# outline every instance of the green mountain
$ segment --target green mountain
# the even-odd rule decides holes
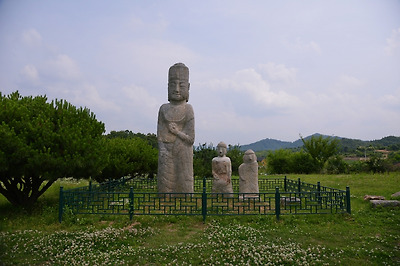
[[[353,151],[361,147],[369,147],[377,149],[400,150],[400,137],[393,136],[389,136],[378,140],[365,141],[357,139],[353,139],[341,137],[334,137],[340,140],[339,144],[341,152],[346,152]],[[301,139],[299,139],[293,142],[281,141],[279,140],[267,138],[250,144],[240,146],[242,151],[246,150],[251,149],[256,152],[261,151],[283,149],[293,149],[298,148],[303,146],[303,143]],[[303,139],[308,139],[314,136],[320,136],[321,134],[317,133],[306,137]],[[331,136],[322,135],[329,138]]]

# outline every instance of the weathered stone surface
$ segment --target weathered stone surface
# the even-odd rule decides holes
[[[395,198],[400,197],[400,191],[398,192],[397,192],[391,195],[392,198]]]
[[[385,200],[385,197],[384,196],[370,195],[365,195],[364,198],[365,201],[370,200]]]
[[[243,163],[239,167],[239,193],[259,193],[258,178],[258,167],[257,158],[253,150],[247,150],[243,157]],[[254,195],[250,194],[246,194],[245,197],[254,197],[259,196],[256,194]]]
[[[195,134],[194,127],[194,114],[192,106],[187,103],[189,96],[189,70],[183,63],[178,63],[170,67],[168,78],[168,99],[169,103],[163,104],[160,108],[158,116],[157,136],[159,148],[158,169],[158,192],[179,192],[192,193],[194,190],[193,165],[193,146]]]
[[[212,167],[213,181],[212,192],[217,193],[233,193],[233,190],[231,180],[232,169],[231,168],[231,161],[229,157],[226,158],[227,146],[224,142],[220,142],[217,146],[218,156],[212,159]]]
[[[370,201],[373,207],[375,208],[379,206],[386,207],[400,207],[400,201],[396,200],[372,200]]]

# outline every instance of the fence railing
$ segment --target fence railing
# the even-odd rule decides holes
[[[66,190],[60,187],[59,219],[61,223],[64,210],[67,206],[75,214],[129,215],[130,219],[135,215],[201,215],[205,221],[207,216],[222,215],[275,215],[278,220],[281,215],[317,214],[340,213],[351,213],[350,200],[350,191],[347,186],[346,191],[322,186],[319,183],[316,185],[286,178],[259,178],[259,193],[212,193],[212,179],[195,179],[194,193],[157,193],[157,181],[153,179],[121,179],[94,185],[90,182],[89,186]],[[232,178],[233,191],[238,191],[239,179]]]

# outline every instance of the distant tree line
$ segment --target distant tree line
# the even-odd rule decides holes
[[[368,158],[366,152],[367,148],[361,147],[363,157],[360,156],[361,160],[351,161],[346,161],[344,156],[340,152],[339,138],[319,136],[313,136],[308,139],[301,138],[304,144],[302,148],[298,150],[284,149],[273,151],[269,151],[265,157],[265,161],[260,170],[265,173],[276,174],[287,174],[294,173],[299,174],[322,173],[334,174],[367,172],[380,173],[400,170],[400,153],[398,150],[390,152],[386,159],[382,153],[376,150],[376,148],[371,147],[368,152]]]
[[[363,140],[335,137],[334,138],[338,140],[338,152],[346,156],[357,156],[364,155],[365,151],[367,152],[372,152],[376,150],[386,149],[392,151],[400,151],[400,137],[392,136],[388,136],[378,140],[364,141]],[[289,149],[295,151],[300,151],[303,145],[304,145],[302,140],[300,139],[293,142],[281,141],[273,139],[264,139],[254,143],[246,145],[241,146],[241,150],[253,149],[260,157],[264,157],[270,151],[281,149]],[[315,137],[321,136],[328,137],[328,136],[315,133],[317,134],[311,135]],[[304,139],[308,140],[311,136],[304,138]]]

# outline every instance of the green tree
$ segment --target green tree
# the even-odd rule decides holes
[[[389,153],[388,160],[391,166],[391,170],[394,171],[399,171],[400,169],[400,151],[397,151]]]
[[[307,153],[303,151],[297,151],[299,152],[294,152],[290,154],[290,161],[289,159],[290,165],[289,163],[290,168],[288,169],[290,173],[303,174],[308,174],[312,173],[316,171],[316,166],[311,156]]]
[[[360,161],[356,161],[350,162],[349,161],[348,166],[347,168],[349,173],[357,173],[368,172],[368,166],[366,162],[367,161],[363,161],[359,160]]]
[[[348,166],[346,162],[344,161],[343,156],[339,155],[335,155],[335,156],[330,157],[327,161],[325,165],[325,169],[328,174],[339,174],[346,173],[348,170]]]
[[[269,152],[267,156],[268,172],[272,174],[283,174],[290,173],[292,172],[291,151],[290,151],[286,149],[280,149],[273,151]]]
[[[238,170],[239,166],[243,163],[243,158],[244,152],[240,150],[240,145],[228,145],[228,148],[226,156],[230,158],[231,162],[232,170],[232,175],[238,175]]]
[[[85,178],[98,175],[103,167],[102,145],[104,128],[104,124],[96,120],[95,115],[86,108],[77,108],[63,100],[55,100],[49,103],[46,96],[29,97],[22,97],[18,91],[7,96],[0,94],[0,191],[12,204],[27,208],[33,205],[42,194],[60,177],[68,177]]]
[[[100,182],[110,179],[117,179],[124,176],[137,177],[139,176],[153,178],[157,170],[158,160],[158,151],[149,144],[146,140],[137,137],[125,138],[116,137],[114,138],[105,138],[105,153],[107,157],[107,162],[105,167],[102,171],[101,175],[95,179]]]
[[[218,154],[213,144],[209,144],[205,143],[195,147],[194,146],[193,159],[194,176],[199,177],[212,177],[212,160],[213,158],[218,156]]]
[[[108,135],[107,133],[106,137],[111,139],[114,138],[135,138],[137,137],[146,140],[152,147],[157,149],[158,147],[158,143],[156,134],[152,133],[142,134],[144,133],[133,133],[133,132],[129,130],[125,130],[123,131],[111,131]]]
[[[270,151],[267,157],[268,172],[274,174],[287,174],[291,173],[302,174],[308,174],[316,171],[315,165],[310,155],[304,151],[300,151],[294,152],[290,150],[286,149],[279,149],[281,150]]]
[[[383,159],[381,154],[379,153],[373,153],[366,162],[367,166],[369,171],[375,173],[382,173],[388,170],[389,169],[389,165],[387,161],[388,160]]]
[[[329,137],[325,137],[321,135],[317,136],[313,135],[308,139],[304,139],[300,134],[300,137],[304,145],[303,148],[312,158],[315,164],[317,171],[321,172],[326,161],[333,155],[337,154],[339,141],[338,139]]]

